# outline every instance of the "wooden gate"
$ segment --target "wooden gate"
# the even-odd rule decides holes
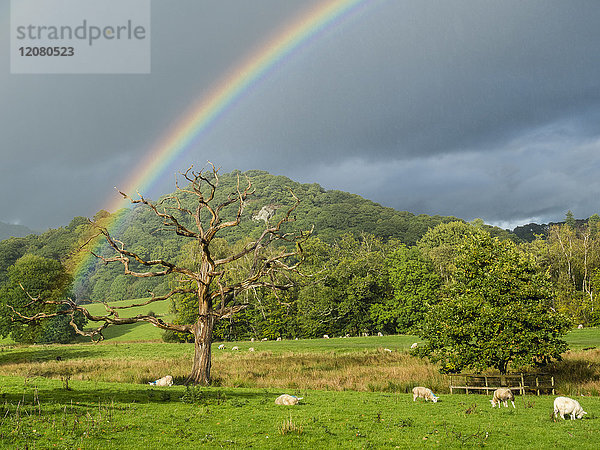
[[[462,374],[450,374],[450,394],[464,390],[466,394],[473,393],[488,393],[502,387],[509,387],[513,392],[523,394],[555,394],[554,383],[554,378],[552,375],[543,373],[520,373],[501,375]]]

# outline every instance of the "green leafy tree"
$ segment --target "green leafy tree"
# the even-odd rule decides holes
[[[565,221],[566,225],[573,229],[574,229],[576,225],[576,221],[573,214],[571,210],[568,210],[565,216]]]
[[[414,333],[420,328],[426,313],[438,300],[442,279],[434,269],[432,261],[425,257],[416,247],[408,248],[401,244],[397,249],[392,252],[386,259],[386,267],[389,281],[394,295],[386,296],[381,303],[375,303],[371,309],[371,315],[380,329],[388,333]]]
[[[545,256],[546,260],[546,265],[552,276],[556,297],[557,309],[561,310],[578,322],[589,323],[598,313],[600,306],[598,299],[598,290],[592,279],[594,274],[600,267],[600,235],[597,231],[597,220],[591,218],[587,223],[583,223],[576,227],[566,224],[553,226],[549,229]]]
[[[455,269],[455,260],[457,252],[460,247],[467,238],[477,234],[485,234],[485,231],[473,225],[460,221],[447,222],[428,230],[418,242],[417,245],[423,255],[427,256],[433,263],[434,269],[445,281],[449,281],[452,277]]]
[[[559,359],[561,353],[567,349],[567,345],[561,338],[568,330],[571,324],[562,314],[555,312],[551,306],[552,290],[548,273],[537,270],[532,257],[524,253],[512,241],[501,241],[486,234],[475,234],[459,249],[455,263],[454,279],[445,289],[444,298],[427,313],[421,336],[425,341],[418,353],[441,363],[443,372],[456,372],[467,369],[480,371],[489,367],[498,369],[502,373],[506,373],[510,365],[515,366],[536,364],[541,365],[546,364],[554,358]]]
[[[75,336],[75,330],[68,324],[71,319],[65,316],[48,321],[37,320],[33,321],[24,320],[24,316],[29,316],[37,314],[50,314],[63,306],[50,303],[43,305],[32,301],[31,297],[42,298],[52,301],[58,301],[67,294],[71,279],[63,267],[59,262],[39,256],[28,254],[17,260],[15,264],[7,269],[9,281],[5,284],[0,292],[1,305],[0,333],[4,336],[10,335],[15,341],[31,343],[36,342],[70,342]],[[81,327],[84,323],[81,315],[77,315],[73,318]]]
[[[304,336],[315,337],[325,334],[334,335],[356,334],[377,332],[370,312],[373,305],[382,301],[390,291],[385,275],[384,267],[386,250],[389,245],[371,235],[363,234],[359,240],[348,234],[333,246],[316,239],[305,244],[307,256],[305,268],[311,270],[313,275],[310,282],[299,291],[298,310],[301,317],[300,324]]]

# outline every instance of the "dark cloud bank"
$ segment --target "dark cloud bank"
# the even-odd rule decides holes
[[[596,200],[600,182],[600,3],[592,1],[397,1],[374,1],[336,27],[318,36],[279,64],[183,154],[154,189],[153,195],[171,190],[173,172],[210,160],[229,170],[263,169],[304,182],[318,182],[327,188],[349,191],[398,209],[419,213],[451,215],[511,227],[531,221],[544,222],[561,220],[570,208],[578,218],[600,212]],[[40,229],[65,224],[75,215],[92,215],[101,208],[169,128],[179,121],[192,102],[207,94],[221,77],[307,7],[310,2],[283,2],[268,0],[218,2],[153,0],[151,75],[10,75],[8,49],[0,45],[0,119],[1,179],[0,220]],[[2,35],[8,38],[8,21],[0,21]],[[0,0],[1,11],[8,11],[8,0]]]

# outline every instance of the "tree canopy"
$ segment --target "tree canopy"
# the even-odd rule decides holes
[[[68,342],[74,338],[75,332],[66,317],[55,317],[50,321],[33,321],[19,320],[19,316],[14,314],[15,310],[22,315],[31,316],[40,313],[54,313],[61,305],[49,304],[41,305],[33,301],[32,297],[44,298],[52,301],[59,300],[67,295],[71,282],[71,278],[59,262],[36,255],[25,255],[17,260],[15,264],[7,268],[8,280],[0,289],[0,336],[11,336],[15,341],[29,343]],[[75,319],[80,327],[85,323],[82,316],[78,315]]]
[[[571,324],[567,318],[552,308],[553,293],[549,275],[537,269],[532,258],[510,241],[501,241],[486,234],[474,234],[459,248],[455,263],[456,268],[452,281],[444,287],[441,301],[427,312],[423,328],[420,334],[426,343],[419,349],[419,354],[428,356],[431,360],[440,362],[444,372],[457,372],[465,369],[482,370],[491,366],[506,374],[509,365],[545,364],[554,358],[560,358],[560,354],[568,348],[561,338],[567,331]]]

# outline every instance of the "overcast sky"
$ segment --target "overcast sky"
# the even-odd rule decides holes
[[[469,220],[476,218],[504,227],[561,220],[569,209],[580,219],[600,211],[600,1],[504,0],[379,0],[370,3],[307,43],[271,70],[189,147],[152,189],[152,196],[171,191],[174,171],[212,161],[225,171],[259,169],[301,181],[356,193],[387,206],[416,213],[452,215]],[[38,230],[65,225],[76,215],[91,216],[115,196],[114,186],[123,186],[169,129],[240,63],[317,2],[289,0],[152,0],[150,75],[18,75],[9,73],[9,0],[0,1],[0,221],[23,224]]]

